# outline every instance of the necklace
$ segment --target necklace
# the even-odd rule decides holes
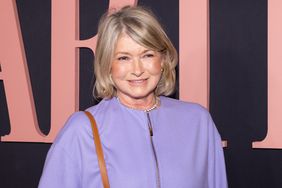
[[[120,100],[119,97],[116,96],[118,102],[122,105],[134,110],[141,110],[147,113],[153,110],[159,106],[160,100],[158,97],[155,97],[155,102],[150,108],[146,109],[141,109],[127,105],[123,104]]]

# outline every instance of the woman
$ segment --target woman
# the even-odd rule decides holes
[[[171,42],[156,19],[151,12],[139,7],[125,7],[120,10],[104,16],[99,23],[97,47],[95,57],[95,96],[103,99],[99,104],[87,109],[96,119],[102,144],[110,186],[114,188],[221,188],[227,187],[224,159],[220,137],[208,112],[202,107],[196,104],[188,103],[165,97],[174,91],[175,83],[175,67],[177,63],[177,53]],[[50,149],[45,164],[39,187],[66,188],[90,187],[101,188],[102,184],[91,128],[89,120],[83,112],[77,112],[71,116]]]

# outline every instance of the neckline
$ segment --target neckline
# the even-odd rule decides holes
[[[159,106],[160,108],[161,102],[161,101],[160,97],[156,97],[156,101],[153,106],[147,109],[144,109],[146,110],[136,108],[123,104],[117,96],[113,97],[115,98],[118,104],[127,109],[136,111],[148,113],[158,108]]]

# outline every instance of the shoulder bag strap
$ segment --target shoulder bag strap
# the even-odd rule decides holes
[[[101,144],[100,138],[96,122],[94,118],[90,112],[86,111],[84,111],[84,112],[89,119],[91,123],[94,140],[95,148],[96,148],[96,152],[98,160],[99,167],[100,169],[100,173],[101,175],[104,188],[110,188],[109,183],[106,166],[105,163],[103,151]]]

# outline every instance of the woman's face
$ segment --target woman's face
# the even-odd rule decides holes
[[[154,95],[154,91],[161,77],[162,59],[161,53],[148,49],[142,46],[137,43],[126,34],[122,34],[118,40],[116,46],[112,63],[111,70],[111,76],[114,83],[117,91],[117,96],[126,100],[141,100],[139,99],[151,100]]]

